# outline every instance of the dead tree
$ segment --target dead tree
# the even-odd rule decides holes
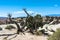
[[[17,22],[12,20],[11,15],[12,14],[8,14],[8,15],[10,22],[15,23],[17,27],[17,33],[18,35],[20,31],[21,32],[24,34],[22,29],[20,27],[18,23]]]
[[[26,10],[27,9],[23,9],[23,10],[27,15],[25,22],[22,28],[23,30],[27,24],[27,20],[29,16],[30,16]]]
[[[26,26],[30,23],[32,26],[33,22],[30,20],[28,19],[31,18],[33,19],[33,16],[29,15],[29,13],[25,10],[27,9],[23,9],[23,10],[27,15],[25,24],[23,28],[24,28],[26,24]],[[33,35],[33,27],[27,27],[26,31],[27,29],[28,31],[28,28]]]
[[[26,28],[31,30],[29,31],[32,33],[33,33],[35,29],[35,32],[37,30],[39,26],[43,26],[42,21],[41,22],[42,18],[41,15],[36,15],[38,16],[34,17],[30,15],[29,14],[26,10],[27,9],[23,9],[24,11],[27,15],[26,19],[26,23],[24,24],[31,26]],[[38,21],[37,22],[37,20],[38,20]]]
[[[11,21],[16,24],[17,28],[17,33],[18,35],[20,31],[21,32],[24,34],[24,32],[20,27],[18,23],[14,21]]]

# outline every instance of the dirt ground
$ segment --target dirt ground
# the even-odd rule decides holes
[[[13,34],[17,31],[13,30],[9,31],[7,30],[3,30],[5,31],[0,31],[0,40],[47,40],[47,36],[39,36],[33,35],[29,33],[25,33],[25,35],[21,33],[19,35],[17,34]]]
[[[39,36],[33,35],[29,33],[26,33],[25,31],[25,35],[21,33],[18,35],[19,34],[15,34],[17,30],[18,29],[9,30],[5,29],[6,25],[0,25],[0,27],[2,27],[4,29],[0,31],[0,40],[47,40],[48,37],[46,36]]]

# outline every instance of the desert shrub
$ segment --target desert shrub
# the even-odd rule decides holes
[[[11,25],[9,25],[4,29],[10,29],[8,30],[15,29],[15,27]]]
[[[41,31],[37,31],[36,30],[35,35],[39,36],[43,34],[42,33]]]
[[[2,30],[1,26],[0,29],[1,30]]]
[[[49,40],[60,40],[60,29],[56,29],[58,30],[52,35],[47,39]]]
[[[8,37],[4,37],[3,40],[7,40]]]

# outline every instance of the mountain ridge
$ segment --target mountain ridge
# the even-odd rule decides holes
[[[45,15],[48,16],[60,16],[60,14],[47,14],[49,15]]]

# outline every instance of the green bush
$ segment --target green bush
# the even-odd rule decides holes
[[[53,35],[48,38],[48,40],[60,40],[60,29],[57,29],[57,30]]]
[[[11,25],[9,25],[4,29],[10,29],[8,30],[15,29],[15,27]]]
[[[1,26],[0,29],[1,30],[2,30]]]

